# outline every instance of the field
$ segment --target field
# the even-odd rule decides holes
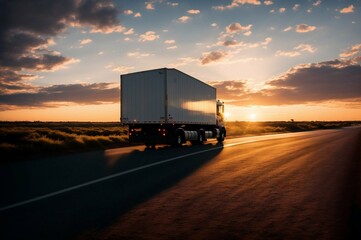
[[[129,146],[128,139],[128,129],[116,122],[103,123],[89,122],[0,122],[0,153],[2,157],[2,162],[11,161],[17,159],[29,159],[74,152],[87,151]],[[296,122],[291,121],[287,122],[227,122],[227,137],[232,137],[276,133],[307,131],[321,129],[331,129],[361,124],[361,122]]]

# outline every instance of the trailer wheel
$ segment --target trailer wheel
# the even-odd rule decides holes
[[[182,144],[182,136],[179,134],[177,134],[176,139],[176,145],[179,146]]]
[[[202,143],[205,141],[204,132],[202,131],[198,131],[197,134],[197,140],[191,140],[191,144],[194,145],[204,144]]]
[[[201,144],[204,142],[203,132],[199,132],[198,135],[198,143]]]
[[[183,142],[183,134],[181,130],[177,130],[175,133],[174,138],[172,142],[172,146],[181,146]]]

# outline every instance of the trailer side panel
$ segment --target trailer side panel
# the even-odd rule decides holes
[[[168,123],[183,124],[197,124],[216,125],[216,89],[182,72],[175,69],[167,69],[167,85],[166,83],[167,91],[167,105]]]

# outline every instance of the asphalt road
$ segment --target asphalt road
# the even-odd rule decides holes
[[[0,239],[357,239],[360,235],[360,193],[361,127],[343,129],[228,139],[221,145],[212,141],[201,146],[185,146],[178,148],[162,146],[152,149],[141,147],[131,147],[63,156],[46,159],[18,162],[0,166]]]

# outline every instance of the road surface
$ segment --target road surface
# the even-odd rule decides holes
[[[355,239],[360,236],[360,186],[361,128],[346,128],[337,130],[329,130],[228,139],[221,145],[211,141],[201,146],[185,146],[178,148],[161,146],[156,149],[145,149],[141,146],[84,153],[31,161],[0,165],[0,239]]]

